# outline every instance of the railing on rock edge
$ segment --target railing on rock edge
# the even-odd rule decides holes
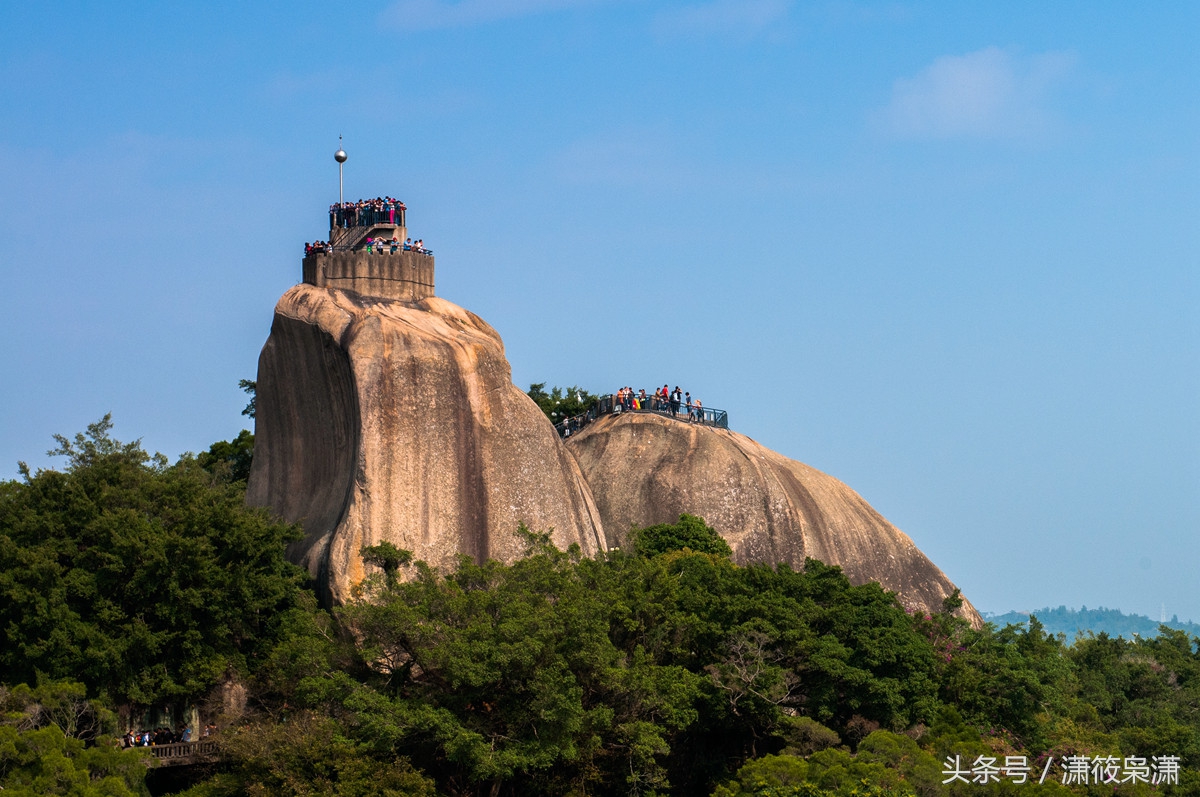
[[[217,746],[215,741],[194,741],[151,746],[149,750],[162,766],[169,766],[176,763],[184,764],[192,762],[181,759],[194,759],[198,757],[210,759],[216,756]]]
[[[643,402],[635,398],[622,403],[618,401],[615,395],[601,396],[595,406],[586,413],[565,419],[554,425],[560,436],[565,438],[582,429],[603,415],[620,414],[625,412],[644,413],[651,413],[674,418],[683,422],[697,423],[723,429],[728,429],[728,413],[723,410],[708,407],[690,408],[680,404],[677,410],[673,411],[670,403],[653,397],[647,397]]]

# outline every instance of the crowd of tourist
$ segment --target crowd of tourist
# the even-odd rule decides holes
[[[391,239],[366,237],[363,248],[369,254],[395,253],[399,251],[414,251],[424,254],[432,255],[432,251],[425,246],[422,239],[414,240],[408,237],[402,242],[394,235]],[[335,248],[329,241],[317,241],[312,243],[305,242],[304,249],[305,257],[315,254],[332,254]]]
[[[431,255],[431,250],[426,249],[421,239],[414,241],[408,237],[404,242],[400,242],[396,236],[390,239],[366,237],[365,242],[365,248],[368,253],[383,253],[387,252],[394,253],[398,251],[415,251]]]
[[[126,748],[135,747],[149,747],[180,743],[187,743],[195,741],[192,730],[190,726],[185,726],[175,731],[165,727],[159,727],[152,731],[148,730],[128,731],[122,739],[122,746]],[[201,734],[201,738],[206,739],[216,733],[217,725],[207,724]]]
[[[710,410],[707,418],[701,401],[677,386],[672,390],[665,383],[661,389],[656,389],[648,395],[644,388],[636,391],[631,387],[623,387],[610,396],[601,398],[597,404],[583,414],[564,419],[554,425],[561,437],[568,437],[580,430],[602,415],[611,413],[630,412],[656,412],[676,418],[686,418],[687,422],[725,427],[728,419],[724,412]]]
[[[388,196],[339,204],[335,203],[330,206],[330,228],[349,228],[359,226],[369,226],[377,224],[392,224],[405,226],[405,215],[406,207],[403,202]]]
[[[335,203],[330,206],[330,223],[331,237],[337,240],[341,236],[332,234],[334,230],[381,225],[406,226],[405,218],[406,206],[402,201],[389,196],[343,203]],[[395,236],[390,239],[366,237],[364,245],[354,247],[364,249],[369,253],[394,253],[400,251],[416,251],[425,254],[432,254],[421,239],[414,240],[409,238],[402,242]],[[316,254],[332,254],[336,248],[346,249],[344,245],[335,246],[331,241],[316,241],[311,243],[305,242],[304,251],[305,256]]]
[[[672,392],[665,383],[661,389],[655,389],[652,394],[647,394],[644,388],[635,392],[632,387],[621,387],[614,396],[618,405],[627,411],[659,411],[677,417],[684,411],[688,422],[704,422],[703,406],[699,398],[693,398],[689,392],[682,391],[677,385]]]

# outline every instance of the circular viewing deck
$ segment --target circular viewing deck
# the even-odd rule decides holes
[[[330,208],[330,228],[328,240],[307,246],[303,262],[303,281],[311,285],[352,291],[367,296],[412,302],[431,297],[434,293],[434,254],[419,241],[414,244],[408,239],[405,223],[406,209],[402,203],[389,201],[381,209],[368,203],[348,203]]]

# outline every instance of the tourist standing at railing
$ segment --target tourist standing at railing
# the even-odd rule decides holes
[[[701,401],[697,398],[694,398],[694,409],[696,416],[697,422],[704,424],[704,419],[702,405]]]
[[[670,397],[670,410],[673,417],[677,417],[681,402],[681,389],[677,386],[676,386]]]

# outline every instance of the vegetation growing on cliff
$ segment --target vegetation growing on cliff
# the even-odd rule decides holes
[[[599,397],[577,386],[566,388],[556,386],[546,393],[546,383],[532,383],[527,394],[553,423],[585,413],[598,403]]]
[[[189,795],[480,795],[845,795],[1067,793],[1057,772],[1043,785],[941,784],[945,759],[1024,755],[1032,762],[1075,753],[1182,757],[1181,784],[1158,793],[1200,794],[1200,651],[1196,638],[1168,629],[1155,639],[1082,638],[1070,646],[1039,626],[971,629],[949,613],[912,615],[875,584],[852,586],[838,569],[809,559],[803,570],[733,565],[723,540],[698,517],[635,531],[631,547],[594,558],[553,548],[548,536],[521,528],[528,556],[509,565],[463,559],[452,572],[438,572],[388,543],[363,551],[370,572],[356,601],[331,613],[322,609],[282,551],[295,532],[241,506],[241,482],[188,456],[173,465],[109,438],[107,418],[73,440],[58,439],[64,472],[43,471],[0,486],[0,784],[8,794],[144,794],[139,753],[110,749],[118,713],[158,701],[201,700],[226,678],[243,683],[250,698],[245,716],[219,733],[224,766],[193,786]],[[230,462],[214,445],[212,463]],[[1151,793],[1140,784],[1117,793]]]

